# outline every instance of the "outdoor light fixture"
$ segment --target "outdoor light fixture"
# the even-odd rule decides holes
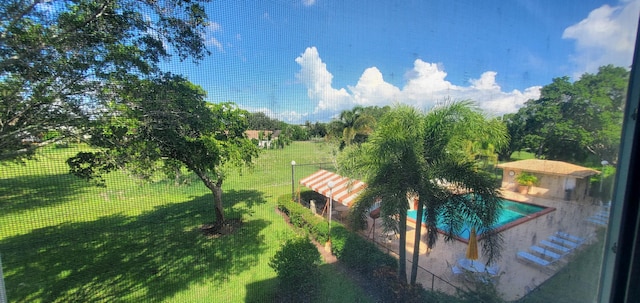
[[[602,200],[602,192],[604,177],[604,172],[605,166],[609,164],[610,163],[606,160],[602,160],[601,162],[602,168],[600,179],[600,187],[599,192],[601,195],[600,199],[601,198]]]
[[[295,169],[294,169],[296,164],[295,160],[292,160],[291,163],[291,174],[292,192],[292,200],[295,201],[295,192],[294,188],[295,184],[295,179],[294,175]]]

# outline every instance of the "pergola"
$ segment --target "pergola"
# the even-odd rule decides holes
[[[333,200],[338,202],[344,206],[350,207],[360,193],[366,186],[364,182],[357,180],[348,178],[326,170],[320,170],[304,178],[298,182],[302,185],[329,198],[331,193],[333,197]],[[333,188],[329,189],[329,182],[333,182]]]

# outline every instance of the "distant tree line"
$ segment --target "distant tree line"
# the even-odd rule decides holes
[[[499,157],[503,160],[508,160],[514,151],[527,151],[533,153],[536,158],[540,158],[596,165],[605,160],[613,164],[617,163],[617,157],[621,134],[625,101],[629,78],[629,71],[625,68],[608,65],[599,68],[596,74],[585,73],[580,79],[572,83],[568,77],[555,78],[552,83],[542,87],[540,98],[528,101],[516,113],[504,115],[502,119],[507,127],[511,139],[508,145],[498,151]]]
[[[389,106],[382,107],[374,106],[365,107],[357,106],[352,109],[342,111],[339,116],[328,123],[305,121],[304,125],[290,124],[271,117],[262,112],[251,113],[248,117],[249,129],[255,130],[272,131],[281,130],[280,136],[284,138],[286,142],[297,141],[304,141],[316,138],[324,138],[334,141],[343,148],[348,145],[355,143],[359,144],[365,142],[368,136],[375,128],[376,123],[384,114],[390,110]]]

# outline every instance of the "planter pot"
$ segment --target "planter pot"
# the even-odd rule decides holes
[[[530,187],[528,186],[522,185],[518,185],[516,189],[518,193],[523,194],[528,194]]]

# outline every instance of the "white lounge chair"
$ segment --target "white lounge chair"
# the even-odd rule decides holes
[[[606,226],[608,225],[608,221],[606,220],[599,219],[591,217],[586,219],[587,222],[595,224],[601,226]]]
[[[556,236],[572,241],[576,243],[581,244],[585,242],[587,240],[584,238],[578,237],[567,233],[558,231],[557,233],[556,231]]]
[[[516,254],[518,259],[526,261],[526,263],[533,264],[546,268],[555,262],[547,260],[546,260],[524,251],[520,251]]]
[[[562,255],[559,254],[548,249],[546,249],[535,245],[530,247],[530,250],[538,254],[542,257],[548,260],[558,260],[562,258]]]
[[[571,249],[574,249],[578,247],[580,245],[576,243],[568,240],[553,236],[550,236],[548,239],[552,242],[567,247]]]
[[[542,245],[552,250],[562,254],[563,255],[565,255],[571,252],[573,250],[572,249],[550,242],[546,240],[541,240],[540,243],[540,245]]]
[[[493,266],[489,266],[485,267],[485,269],[488,274],[493,277],[498,276],[500,272],[500,267],[497,265],[491,265]]]

